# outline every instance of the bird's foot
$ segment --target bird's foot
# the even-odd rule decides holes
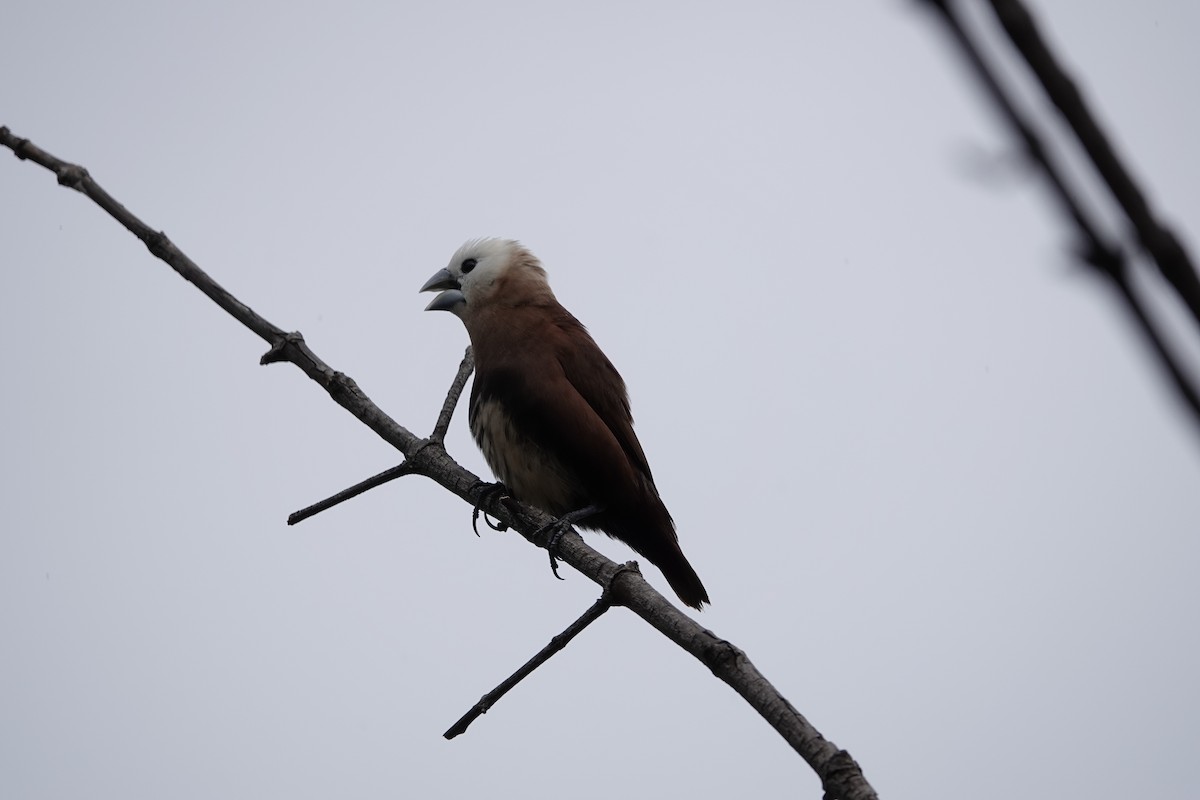
[[[501,502],[508,497],[507,488],[502,482],[488,483],[481,481],[472,490],[479,490],[478,498],[474,506],[472,516],[472,527],[477,536],[479,536],[477,524],[479,518],[482,514],[486,525],[491,529],[502,532],[508,529],[508,525],[499,521],[493,522],[486,512],[485,507],[494,500]]]
[[[554,577],[560,580],[564,580],[558,573],[557,549],[562,538],[572,527],[570,523],[560,519],[538,530],[537,535],[548,534],[545,546],[548,552],[550,565]]]
[[[552,572],[557,579],[563,580],[558,571],[558,548],[564,535],[570,531],[575,523],[601,512],[603,507],[595,505],[589,506],[570,512],[541,528],[535,533],[534,540],[545,536],[545,542],[543,546],[547,549]]]

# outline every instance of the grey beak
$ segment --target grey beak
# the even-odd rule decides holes
[[[450,289],[460,289],[461,287],[457,279],[455,279],[448,269],[443,268],[436,273],[421,287],[420,292],[439,291]]]
[[[425,310],[441,310],[452,311],[460,305],[465,303],[465,298],[460,289],[460,282],[446,269],[441,269],[430,278],[421,288],[420,292],[435,291],[441,292],[429,303]]]

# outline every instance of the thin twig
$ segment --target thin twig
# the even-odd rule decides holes
[[[470,346],[468,346],[446,397],[430,438],[440,443],[444,441],[455,409],[468,380],[473,371],[473,355]]]
[[[878,800],[875,792],[848,754],[824,738],[758,671],[743,653],[681,612],[639,576],[632,576],[613,587],[613,603],[625,606],[710,669],[748,702],[816,772],[828,795],[844,800]],[[269,325],[265,338],[273,344],[261,362],[291,361],[325,389],[332,398],[405,455],[414,472],[426,476],[472,505],[481,480],[450,457],[441,443],[417,437],[386,415],[357,386],[351,378],[333,370],[310,351],[299,334],[285,334],[225,292],[161,234],[145,234],[160,246],[151,246],[151,251],[178,271],[187,268],[186,277],[253,331]],[[599,585],[607,586],[612,575],[623,568],[587,545],[578,535],[566,535],[559,544],[559,558]],[[0,126],[0,144],[60,175],[60,182],[78,189],[77,175],[86,171],[55,158]],[[498,518],[536,546],[535,533],[554,520],[548,514],[528,505],[513,501],[493,506]],[[136,235],[150,230],[88,179],[84,192]],[[217,288],[221,299],[210,293]],[[65,173],[72,183],[62,180]]]
[[[471,723],[480,716],[486,713],[510,690],[555,654],[563,649],[569,642],[612,607],[612,602],[606,592],[588,610],[561,633],[553,637],[550,642],[520,668],[496,687],[485,695],[465,714],[442,735],[447,739],[452,739],[465,732]]]
[[[85,168],[62,161],[38,147],[28,140],[13,136],[7,127],[0,127],[0,143],[10,148],[18,158],[31,160],[54,172],[60,185],[77,190],[90,198],[144,243],[153,254],[168,264],[222,308],[255,333],[272,345],[287,335],[284,331],[256,314],[208,276],[194,262],[175,247],[164,233],[155,231],[119,203],[93,180]]]
[[[1028,157],[1040,167],[1055,199],[1074,224],[1081,240],[1076,252],[1082,260],[1112,281],[1130,314],[1168,375],[1178,394],[1189,407],[1193,424],[1200,430],[1200,394],[1160,335],[1129,279],[1127,263],[1124,254],[1104,237],[1070,186],[1065,176],[1030,123],[1022,115],[959,17],[953,0],[924,0],[928,5],[936,9],[987,93],[1024,146]]]
[[[294,525],[371,489],[406,475],[413,474],[413,469],[408,463],[404,462],[339,492],[332,496],[291,514],[287,520],[287,525]]]
[[[394,421],[369,399],[351,378],[332,369],[308,348],[301,334],[286,332],[256,313],[217,283],[162,233],[154,231],[101,188],[83,167],[66,162],[46,152],[28,140],[14,136],[7,127],[0,126],[0,144],[11,149],[18,158],[30,160],[55,173],[60,184],[85,194],[146,245],[152,254],[167,264],[233,317],[272,346],[260,361],[265,364],[288,360],[324,388],[332,399],[407,456],[425,441]]]
[[[600,598],[580,617],[561,633],[552,638],[550,643],[513,674],[494,689],[486,694],[444,734],[444,738],[451,739],[465,732],[471,723],[494,706],[496,702],[538,667],[563,648],[576,636],[614,605],[612,587],[617,577],[626,574],[641,575],[637,561],[632,561],[624,564],[611,574]]]
[[[990,0],[995,16],[1017,50],[1026,60],[1048,97],[1059,110],[1115,199],[1130,220],[1141,244],[1157,264],[1162,274],[1173,287],[1190,310],[1195,322],[1200,323],[1200,282],[1194,262],[1175,234],[1157,218],[1149,201],[1123,163],[1109,139],[1095,119],[1078,88],[1046,44],[1031,13],[1021,0]]]

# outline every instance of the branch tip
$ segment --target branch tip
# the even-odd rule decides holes
[[[0,142],[6,143],[12,150],[15,156],[21,160],[27,160],[30,156],[26,153],[26,149],[31,146],[31,141],[26,138],[12,136],[10,129],[6,126],[0,126]]]
[[[289,526],[294,525],[304,520],[355,497],[369,490],[408,474],[412,474],[414,470],[409,462],[405,461],[337,493],[327,498],[289,515],[287,522]]]

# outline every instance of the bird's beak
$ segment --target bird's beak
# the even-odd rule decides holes
[[[437,291],[441,292],[429,303],[425,310],[442,310],[453,311],[456,307],[466,302],[459,282],[448,270],[443,268],[433,275],[421,288],[420,292]]]

